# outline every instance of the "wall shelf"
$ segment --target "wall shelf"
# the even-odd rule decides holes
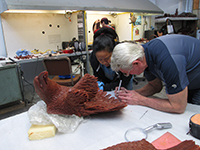
[[[159,18],[155,19],[155,23],[162,23],[166,21],[168,19],[172,20],[173,21],[182,21],[186,20],[184,21],[194,20],[198,20],[198,18],[196,17],[167,17],[163,18]]]
[[[162,17],[164,18],[159,18],[155,19],[155,26],[157,30],[160,30],[165,24],[167,19],[170,19],[172,22],[174,26],[175,30],[176,33],[179,34],[190,35],[188,36],[196,37],[197,23],[198,18],[196,17]]]

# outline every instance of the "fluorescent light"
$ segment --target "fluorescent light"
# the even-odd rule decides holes
[[[61,14],[65,14],[66,11],[64,10],[19,10],[11,9],[13,10],[8,10],[3,13],[52,13]]]
[[[119,12],[105,11],[86,11],[87,14],[96,14],[105,15],[109,15],[114,13],[118,14],[123,12]]]

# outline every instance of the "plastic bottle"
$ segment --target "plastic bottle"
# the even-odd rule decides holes
[[[167,32],[168,34],[172,34],[175,33],[173,24],[171,20],[169,19],[166,20]]]

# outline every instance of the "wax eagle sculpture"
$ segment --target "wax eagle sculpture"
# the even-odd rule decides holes
[[[74,114],[78,116],[88,116],[88,115],[100,113],[105,112],[116,111],[121,109],[127,106],[127,104],[123,102],[122,102],[108,94],[105,91],[99,90],[97,82],[97,78],[89,74],[86,74],[72,87],[63,86],[58,84],[54,81],[49,78],[48,77],[48,71],[44,71],[34,78],[34,85],[36,92],[42,100],[46,103],[47,107],[47,113],[52,114],[61,114],[70,115]]]

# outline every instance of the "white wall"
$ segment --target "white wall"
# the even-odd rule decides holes
[[[93,24],[97,19],[101,20],[101,18],[106,17],[111,21],[111,24],[115,24],[116,26],[116,18],[112,17],[111,15],[99,14],[92,14],[88,13],[87,16],[87,28],[88,38],[88,42],[89,44],[93,42],[93,35],[94,35],[93,31],[92,27],[93,29]]]
[[[130,13],[122,13],[118,15],[115,18],[110,15],[94,14],[88,14],[87,16],[87,20],[88,38],[88,43],[92,43],[93,41],[93,29],[92,31],[93,24],[95,20],[100,19],[101,21],[101,18],[106,17],[110,20],[111,20],[111,24],[113,24],[115,25],[115,29],[119,37],[119,41],[130,40],[132,39],[132,25],[130,23]],[[143,22],[142,25],[135,26],[133,30],[133,40],[139,39],[145,36],[143,35],[144,31]],[[140,30],[139,35],[135,35],[135,30],[138,29]],[[137,17],[139,14],[134,15]]]
[[[126,14],[121,14],[117,16],[116,21],[117,21],[116,24],[116,32],[117,32],[119,37],[119,41],[130,40],[131,40],[131,31],[132,31],[131,29],[132,27],[130,23],[130,14],[128,13],[124,13]]]
[[[156,5],[164,11],[164,13],[174,14],[176,9],[178,8],[178,10],[179,14],[185,11],[187,7],[186,8],[186,3],[188,2],[187,6],[191,8],[187,9],[193,11],[190,9],[192,9],[191,5],[193,1],[194,0],[149,0]]]
[[[72,18],[72,22],[65,18],[63,14],[27,14],[19,13],[21,14],[13,13],[3,13],[2,15],[1,13],[2,19],[2,23],[4,34],[6,47],[8,55],[12,57],[16,55],[16,51],[20,49],[25,49],[31,51],[34,49],[38,49],[43,52],[49,49],[54,50],[58,49],[57,48],[58,45],[61,50],[62,46],[62,41],[69,41],[74,37],[78,38],[77,19],[77,15],[73,14]],[[46,34],[42,34],[42,31],[46,32],[44,33]],[[49,26],[51,23],[52,27]],[[59,28],[56,26],[60,26]]]
[[[13,13],[1,13],[2,19],[2,23],[5,40],[6,50],[9,56],[13,57],[16,55],[16,51],[20,49],[25,49],[31,51],[34,49],[38,49],[43,52],[49,49],[56,50],[58,45],[62,49],[61,41],[70,41],[73,37],[77,37],[78,33],[77,28],[77,15],[75,12],[72,16],[72,22],[65,18],[64,15],[58,14],[31,14],[19,13],[21,14]],[[93,24],[96,19],[100,19],[106,16],[110,20],[112,25],[113,23],[116,27],[116,32],[118,33],[120,41],[127,40],[131,40],[131,24],[129,24],[130,20],[130,15],[131,14],[128,13],[119,15],[115,18],[110,15],[106,15],[88,14],[87,17],[87,23],[88,43],[93,43],[93,32],[92,28]],[[2,44],[2,48],[0,51],[5,53],[4,47]],[[41,34],[43,30],[46,34]],[[48,27],[51,23],[52,27]],[[59,24],[60,28],[57,27]]]

